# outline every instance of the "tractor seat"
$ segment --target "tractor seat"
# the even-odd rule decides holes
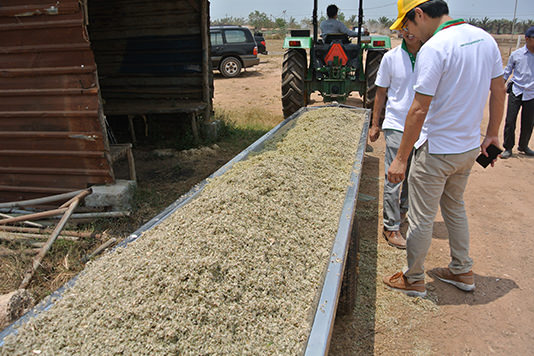
[[[326,34],[324,37],[324,43],[326,44],[330,44],[334,42],[345,44],[351,43],[347,34],[341,33],[329,33],[331,34]]]

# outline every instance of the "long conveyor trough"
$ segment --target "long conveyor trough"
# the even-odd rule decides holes
[[[117,247],[125,247],[141,237],[146,233],[163,222],[179,209],[194,200],[211,180],[224,174],[232,168],[235,163],[246,160],[251,154],[255,154],[263,150],[270,141],[276,139],[290,130],[295,121],[306,112],[326,107],[338,107],[364,114],[359,142],[345,196],[335,239],[331,249],[330,260],[325,266],[321,286],[317,289],[318,293],[311,309],[314,314],[306,345],[303,350],[305,355],[324,355],[328,354],[329,345],[343,282],[344,273],[349,265],[354,267],[358,242],[357,228],[355,227],[356,205],[364,155],[366,147],[370,115],[371,111],[344,105],[335,104],[324,106],[303,108],[278,125],[259,139],[206,179],[193,188],[144,225],[121,242]],[[0,333],[0,349],[4,343],[4,338],[17,333],[17,328],[50,309],[64,294],[68,290],[76,284],[78,276],[76,276]],[[356,283],[356,281],[346,279],[345,283]],[[352,248],[349,255],[349,246],[356,246]]]

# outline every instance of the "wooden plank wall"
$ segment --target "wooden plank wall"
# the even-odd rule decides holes
[[[138,115],[159,113],[196,112],[203,110],[212,99],[203,96],[202,40],[201,35],[201,2],[207,0],[161,0],[157,1],[135,0],[88,0],[89,32],[96,60],[106,115]]]
[[[60,193],[85,188],[90,185],[112,183],[114,178],[109,159],[109,150],[99,100],[96,67],[85,26],[83,9],[77,0],[2,0],[0,4],[0,202],[11,201]]]

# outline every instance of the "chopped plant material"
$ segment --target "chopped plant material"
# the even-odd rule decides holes
[[[131,244],[88,264],[74,286],[49,310],[18,329],[18,334],[7,337],[0,351],[1,355],[31,354],[36,351],[42,355],[80,354],[230,354],[293,355],[303,352],[311,326],[314,304],[335,236],[364,121],[364,113],[336,108],[321,108],[303,114],[283,136],[267,145],[263,151],[237,164],[225,174],[210,181],[198,197]]]

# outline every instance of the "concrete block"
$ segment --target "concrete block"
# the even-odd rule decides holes
[[[111,185],[92,186],[92,194],[91,194],[85,198],[85,206],[95,208],[110,207],[111,205],[113,211],[118,211],[131,210],[132,206],[134,193],[136,188],[136,182],[132,180],[116,180],[115,184]]]
[[[218,138],[222,124],[223,123],[219,120],[214,120],[216,121],[206,122],[202,124],[202,133],[203,135],[207,140],[214,141]]]

